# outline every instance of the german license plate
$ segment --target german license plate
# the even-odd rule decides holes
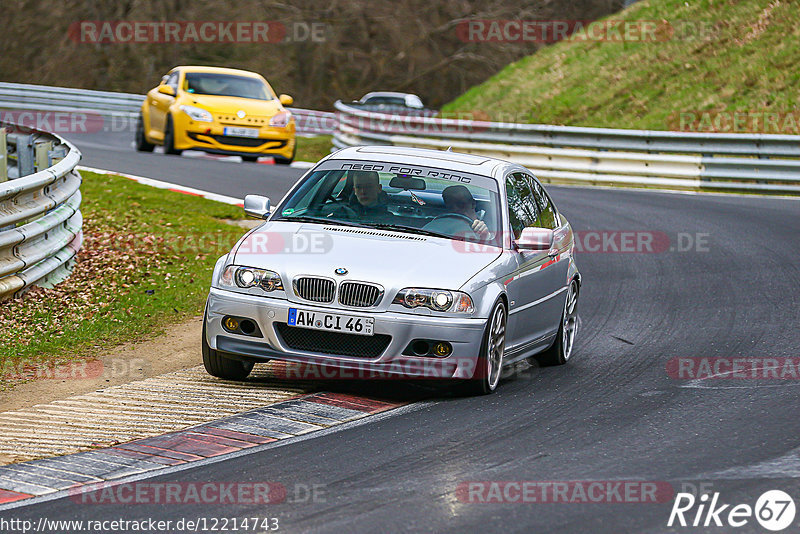
[[[245,137],[255,138],[259,137],[259,129],[239,127],[224,127],[224,135],[228,136],[232,136]]]
[[[293,326],[321,330],[348,333],[369,336],[373,336],[374,319],[340,314],[315,312],[293,308],[289,308],[288,325]]]

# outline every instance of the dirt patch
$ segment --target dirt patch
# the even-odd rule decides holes
[[[202,317],[198,316],[184,322],[167,327],[164,334],[147,341],[129,343],[112,349],[96,359],[66,363],[39,373],[41,377],[16,384],[0,392],[0,412],[20,409],[95,391],[99,389],[161,375],[165,373],[199,365],[202,361],[201,351]]]
[[[766,31],[769,26],[773,10],[781,5],[780,0],[776,0],[769,4],[761,13],[757,21],[750,26],[750,31],[745,35],[743,39],[737,39],[736,41],[739,46],[742,46],[758,38]]]
[[[265,220],[251,219],[243,219],[239,220],[229,219],[221,219],[224,223],[240,227],[248,230],[256,227],[262,224]]]

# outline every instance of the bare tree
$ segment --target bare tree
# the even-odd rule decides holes
[[[567,4],[556,0],[522,1],[512,5],[505,1],[443,0],[437,3],[426,0],[312,0],[294,3],[271,0],[220,2],[216,0],[141,0],[99,1],[77,0],[55,3],[38,0],[9,0],[4,3],[4,23],[0,38],[0,80],[142,93],[152,87],[167,70],[178,64],[221,65],[257,71],[267,77],[277,91],[293,94],[298,106],[328,110],[336,99],[356,99],[369,90],[395,90],[415,92],[432,106],[439,106],[493,75],[506,65],[545,45],[540,42],[469,42],[458,29],[468,20],[592,20],[618,10],[624,0],[576,0]],[[287,36],[279,43],[99,43],[80,40],[80,21],[222,21],[275,21],[286,27]],[[324,30],[324,40],[296,39],[313,24]]]

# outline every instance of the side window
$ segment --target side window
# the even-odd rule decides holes
[[[317,209],[324,203],[326,198],[337,184],[342,182],[345,174],[341,171],[321,171],[329,174],[323,178],[315,179],[313,175],[308,178],[301,186],[299,190],[293,195],[289,202],[292,206],[293,211],[298,212],[309,210]]]
[[[540,184],[534,179],[526,175],[526,179],[531,187],[539,209],[539,214],[535,222],[534,226],[556,230],[555,229],[559,226],[555,209],[551,201]]]
[[[523,173],[515,173],[508,176],[506,182],[509,210],[509,217],[512,229],[515,239],[519,238],[523,228],[530,226],[535,226],[540,213],[540,209]]]

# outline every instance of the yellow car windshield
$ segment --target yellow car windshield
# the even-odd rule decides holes
[[[272,100],[274,97],[263,82],[260,79],[225,74],[209,73],[187,73],[185,77],[184,88],[186,92],[194,94],[227,96],[263,100]]]

